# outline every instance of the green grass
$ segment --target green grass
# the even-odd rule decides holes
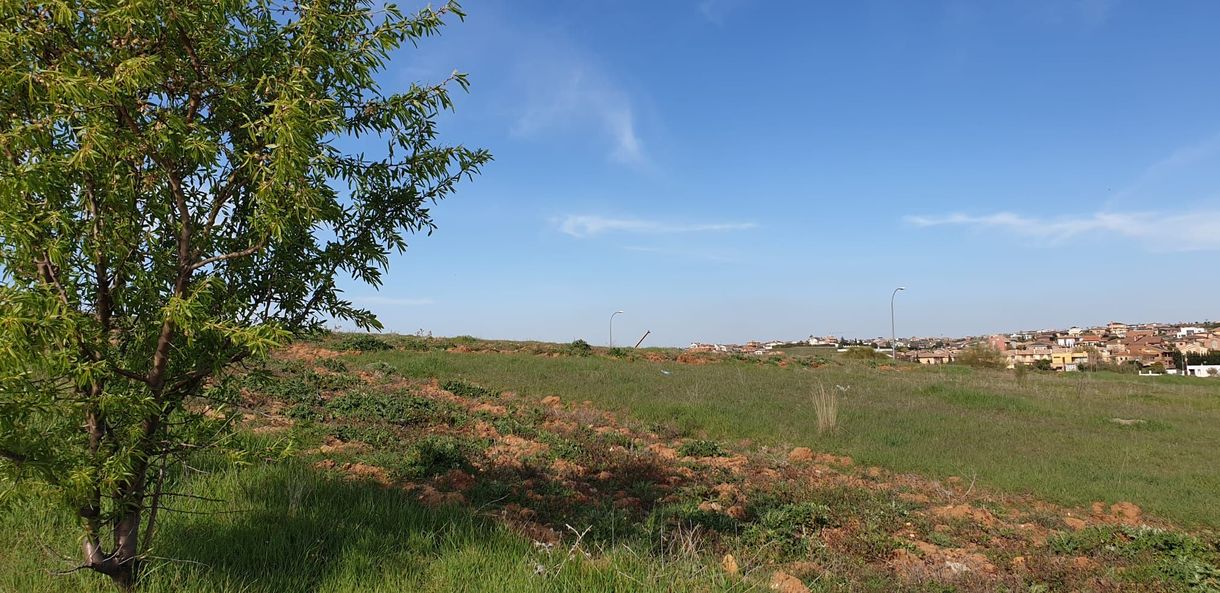
[[[514,390],[535,397],[557,394],[569,401],[592,400],[595,404],[654,424],[670,426],[678,433],[730,442],[745,438],[760,444],[808,446],[854,457],[859,463],[943,477],[953,475],[1015,493],[1029,493],[1064,504],[1127,500],[1151,513],[1190,527],[1220,526],[1220,505],[1214,504],[1220,485],[1220,380],[1136,376],[1111,373],[1029,374],[1019,383],[1011,371],[974,370],[963,367],[885,369],[851,362],[806,369],[728,361],[704,366],[591,356],[551,358],[526,354],[501,354],[393,351],[363,354],[358,360],[388,362],[405,375],[467,381],[492,389]],[[819,384],[840,395],[838,430],[818,435],[810,393]],[[1123,427],[1111,418],[1141,419],[1147,422]]]
[[[150,573],[142,590],[151,593],[291,593],[302,592],[337,593],[588,591],[746,591],[745,582],[725,575],[699,557],[660,559],[622,549],[606,549],[591,562],[578,553],[569,559],[566,546],[547,550],[466,509],[425,509],[400,490],[327,477],[296,460],[238,470],[215,467],[210,474],[178,486],[225,502],[217,503],[180,499],[169,505],[186,512],[164,512]],[[55,511],[35,490],[10,498],[0,514],[0,593],[84,593],[114,591],[105,578],[87,571],[55,576],[49,571],[69,569],[75,565],[52,554],[73,551],[78,528],[69,513]]]

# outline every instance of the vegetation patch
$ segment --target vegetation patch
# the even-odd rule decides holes
[[[683,456],[692,457],[719,457],[728,455],[724,448],[718,443],[712,440],[691,440],[682,444],[678,449],[678,453]]]

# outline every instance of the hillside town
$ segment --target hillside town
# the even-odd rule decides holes
[[[797,346],[809,346],[844,351],[853,347],[864,347],[888,354],[895,351],[898,359],[926,365],[950,364],[958,361],[963,353],[984,351],[1010,368],[1022,365],[1046,370],[1073,371],[1092,369],[1127,369],[1149,374],[1179,374],[1202,377],[1220,377],[1220,324],[1210,323],[1168,324],[1162,323],[1131,324],[1112,322],[1103,326],[1031,331],[956,338],[942,337],[921,337],[899,338],[893,343],[887,338],[847,340],[831,336],[812,336],[800,342],[778,340],[749,342],[741,345],[694,343],[687,348],[691,352],[715,352],[754,355],[765,355]]]

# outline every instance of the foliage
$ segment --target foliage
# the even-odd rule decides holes
[[[437,115],[452,106],[448,87],[468,85],[464,74],[395,94],[382,91],[377,81],[392,51],[438,32],[447,15],[463,15],[455,3],[405,16],[396,8],[361,0],[282,4],[257,0],[135,2],[103,0],[50,3],[7,2],[0,9],[0,143],[5,155],[0,164],[0,473],[47,483],[81,519],[84,565],[125,588],[133,586],[152,536],[164,478],[181,454],[217,443],[228,424],[222,411],[239,404],[232,390],[205,405],[197,398],[209,379],[240,359],[262,356],[291,335],[313,332],[329,319],[348,320],[365,330],[381,327],[373,314],[343,299],[334,279],[338,273],[377,287],[392,253],[405,250],[407,234],[434,229],[428,205],[446,197],[491,158],[484,151],[437,144]],[[358,155],[343,152],[344,141],[357,135],[385,143]]]
[[[847,349],[842,356],[847,359],[852,360],[875,361],[889,359],[888,355],[869,346],[854,346]]]
[[[576,339],[569,344],[569,349],[572,353],[583,356],[586,356],[592,353],[592,348],[584,339]]]
[[[448,380],[441,385],[443,389],[461,397],[470,397],[474,398],[489,397],[499,397],[499,392],[470,383],[459,380]]]
[[[437,401],[417,396],[405,394],[387,394],[356,390],[331,399],[325,405],[326,409],[338,417],[382,421],[398,425],[409,425],[422,423],[445,411]]]
[[[1004,354],[996,349],[984,344],[979,343],[968,347],[959,352],[955,357],[955,363],[974,368],[979,368],[1000,369],[1005,367],[1007,363]]]
[[[683,456],[696,457],[715,457],[726,456],[727,453],[720,444],[715,441],[709,440],[692,440],[684,443],[678,448],[678,453]]]
[[[366,352],[392,350],[393,346],[389,343],[371,334],[353,334],[343,339],[334,346],[341,350],[350,350]]]

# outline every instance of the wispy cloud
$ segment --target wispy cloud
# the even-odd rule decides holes
[[[434,300],[430,298],[401,298],[381,296],[356,296],[351,298],[353,302],[365,305],[413,306],[422,306],[435,304]]]
[[[678,223],[632,218],[612,218],[593,215],[570,215],[555,220],[560,231],[574,237],[585,238],[609,232],[644,234],[665,234],[743,230],[757,228],[757,224],[750,222],[716,223]]]
[[[1110,202],[1115,203],[1146,193],[1150,186],[1159,181],[1163,181],[1171,175],[1201,165],[1214,165],[1215,158],[1220,152],[1220,134],[1215,134],[1203,140],[1192,144],[1180,146],[1165,157],[1147,166],[1133,182],[1110,198]]]
[[[737,263],[743,261],[740,256],[708,250],[686,249],[675,249],[646,246],[624,246],[623,250],[672,258],[700,260],[718,263]]]
[[[522,82],[527,88],[527,98],[524,109],[516,121],[512,131],[520,136],[532,136],[556,129],[591,127],[598,130],[609,142],[609,157],[618,162],[637,166],[646,162],[646,154],[638,131],[635,110],[629,94],[604,71],[591,60],[582,56],[574,50],[557,45],[546,52],[544,57],[531,60],[520,68]]]
[[[1220,210],[1197,210],[1184,212],[1100,212],[1076,217],[1039,218],[1004,212],[978,216],[957,213],[941,216],[907,216],[906,222],[918,227],[961,226],[979,229],[999,229],[1047,243],[1056,243],[1087,235],[1105,235],[1139,241],[1153,251],[1177,251],[1220,250]]]

